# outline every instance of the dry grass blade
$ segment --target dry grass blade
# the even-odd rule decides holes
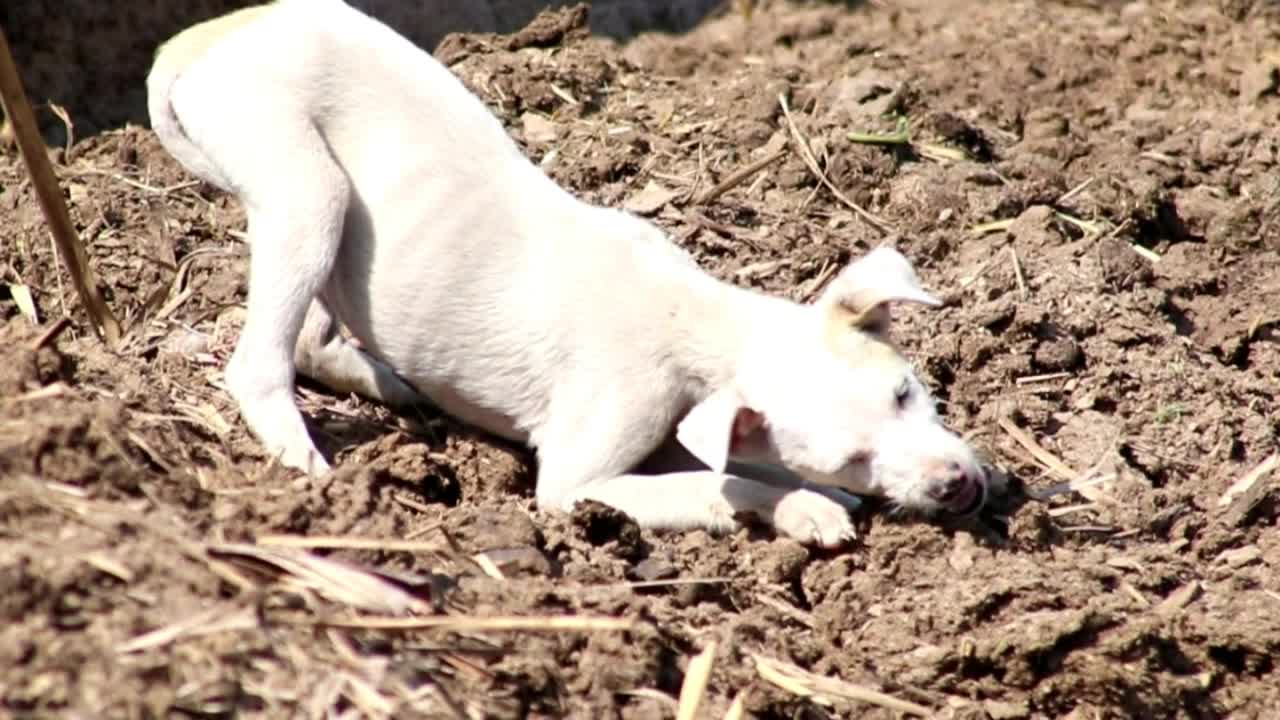
[[[69,269],[78,294],[99,336],[113,349],[121,338],[120,326],[100,293],[84,247],[77,235],[56,177],[50,163],[4,32],[0,28],[0,97],[13,131],[56,246]]]
[[[1011,244],[1008,248],[1016,281],[1019,289],[1020,295],[1025,299],[1028,294],[1028,288],[1018,255],[1014,247]]]
[[[272,549],[243,544],[223,544],[208,546],[208,554],[223,560],[240,561],[259,566],[267,566],[283,576],[290,582],[311,590],[333,601],[371,612],[402,614],[411,610],[428,611],[428,605],[395,585],[367,571],[339,561],[286,549]]]
[[[103,552],[93,552],[83,557],[85,563],[104,573],[112,576],[127,584],[133,582],[135,576],[126,566],[110,557]]]
[[[1097,237],[1102,235],[1106,228],[1095,223],[1090,222],[1061,211],[1055,211],[1054,216],[1061,221],[1071,225],[1082,231],[1087,237]]]
[[[1003,219],[980,224],[972,226],[969,230],[971,234],[978,235],[983,235],[1007,230],[1013,225],[1014,219]]]
[[[893,232],[893,228],[884,221],[855,203],[843,194],[827,177],[822,171],[807,141],[797,127],[791,114],[785,95],[779,94],[778,99],[792,137],[802,158],[812,174],[824,186],[841,202],[848,207],[857,215],[878,231],[884,234],[889,234]]]
[[[1068,372],[1053,372],[1043,374],[1020,377],[1015,380],[1015,384],[1019,386],[1053,381],[1072,377],[1072,373]]]
[[[914,146],[919,155],[927,159],[940,163],[965,161],[970,159],[969,155],[963,150],[942,145],[936,144],[922,143]]]
[[[350,537],[346,536],[307,536],[285,535],[263,535],[255,538],[255,544],[262,546],[301,549],[341,549],[439,553],[449,550],[437,542]]]
[[[932,713],[928,708],[878,691],[849,683],[839,679],[816,675],[792,664],[758,655],[753,655],[757,671],[763,679],[793,694],[829,705],[829,698],[840,698],[874,705],[897,712],[926,717]]]
[[[705,647],[701,653],[690,661],[680,692],[677,714],[677,720],[694,720],[697,716],[698,709],[705,694],[717,648],[717,644],[713,639]]]
[[[479,553],[471,556],[471,558],[485,575],[493,579],[500,580],[505,580],[506,576],[492,559],[486,553]]]
[[[753,686],[749,685],[738,692],[731,704],[724,717],[724,720],[742,720],[746,714],[746,699]]]
[[[1097,177],[1089,177],[1084,181],[1069,190],[1057,199],[1055,204],[1062,205],[1073,199],[1082,193],[1092,185],[1095,181]]]
[[[1130,244],[1133,251],[1144,258],[1153,263],[1157,263],[1161,261],[1161,256],[1153,250],[1136,244]]]
[[[1228,506],[1238,497],[1249,491],[1253,486],[1275,470],[1280,467],[1280,453],[1274,453],[1232,484],[1223,494],[1217,504],[1220,509]]]
[[[38,325],[40,321],[38,312],[32,295],[28,286],[24,284],[13,283],[8,285],[8,289],[11,297],[18,307],[20,314],[24,316],[32,325]]]
[[[28,392],[9,398],[4,398],[1,402],[7,405],[44,400],[64,395],[70,392],[70,388],[64,381],[55,381],[55,382]]]
[[[1070,480],[1077,478],[1080,474],[1044,448],[1025,430],[1018,426],[1009,417],[1001,417],[998,421],[999,426],[1033,456],[1040,463],[1063,479]]]
[[[507,616],[485,617],[460,616],[406,617],[365,616],[349,619],[334,619],[320,621],[314,624],[321,626],[351,629],[384,630],[402,630],[439,629],[460,632],[504,631],[509,632],[580,632],[623,631],[635,628],[635,621],[623,618],[584,616]]]
[[[254,608],[240,608],[234,609],[216,608],[200,614],[140,635],[129,641],[116,647],[116,651],[121,654],[133,653],[164,646],[182,638],[225,632],[249,630],[256,628],[258,624],[258,619]]]

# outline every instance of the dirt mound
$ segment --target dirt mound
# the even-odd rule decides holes
[[[106,353],[93,338],[58,266],[18,159],[0,161],[0,223],[8,237],[0,264],[0,339],[9,350],[0,373],[0,614],[0,706],[17,715],[263,715],[671,717],[692,656],[717,642],[702,713],[720,718],[737,697],[758,717],[900,717],[896,710],[840,698],[847,685],[802,698],[803,681],[778,681],[777,660],[955,718],[1271,717],[1280,706],[1280,540],[1274,456],[1279,448],[1280,138],[1272,20],[1263,4],[955,2],[861,6],[777,3],[712,19],[685,36],[642,35],[624,46],[549,18],[523,35],[452,37],[438,53],[499,116],[532,159],[581,197],[647,214],[722,279],[799,299],[812,298],[842,263],[885,241],[903,249],[947,306],[902,314],[900,336],[953,424],[1014,479],[1048,498],[1011,509],[1006,533],[917,522],[868,510],[855,548],[820,554],[751,527],[726,537],[645,531],[610,509],[585,505],[570,517],[533,508],[530,455],[434,416],[408,416],[304,386],[299,395],[320,444],[338,460],[334,477],[311,481],[273,467],[244,429],[219,379],[242,319],[247,251],[236,237],[245,219],[235,202],[187,178],[147,131],[132,126],[79,141],[60,175],[110,302],[131,330],[119,353]],[[454,616],[633,618],[631,629],[349,628],[350,606],[374,615],[417,602]],[[19,312],[8,285],[28,287],[43,323],[35,329]],[[45,333],[66,308],[74,323],[57,337]]]

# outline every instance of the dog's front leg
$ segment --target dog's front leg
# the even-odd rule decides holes
[[[715,532],[730,531],[738,525],[738,514],[752,515],[771,525],[781,534],[809,544],[825,547],[836,547],[853,538],[855,531],[849,512],[851,506],[856,507],[856,499],[845,505],[836,494],[823,492],[796,484],[768,483],[731,474],[702,470],[653,475],[624,475],[591,483],[573,493],[568,504],[587,499],[598,501],[629,514],[643,527],[674,530],[703,529]]]
[[[738,526],[740,514],[751,515],[774,527],[780,534],[823,547],[836,547],[855,536],[849,511],[858,507],[858,499],[834,489],[808,487],[800,478],[785,472],[772,473],[750,466],[731,465],[727,473],[704,469],[649,473],[625,472],[625,468],[635,467],[645,455],[643,448],[622,453],[613,453],[606,462],[590,463],[591,453],[582,452],[589,442],[566,446],[565,452],[553,452],[545,445],[539,450],[538,503],[542,507],[571,511],[579,500],[596,500],[632,516],[642,527],[671,530],[703,529],[714,532],[730,531]],[[658,461],[671,461],[671,467],[687,467],[679,456]],[[658,455],[671,450],[666,444]],[[660,438],[646,438],[660,444]]]

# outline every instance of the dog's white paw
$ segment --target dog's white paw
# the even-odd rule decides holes
[[[284,449],[274,454],[277,460],[282,466],[301,471],[313,477],[317,477],[326,474],[331,470],[331,466],[318,451],[313,448],[296,448]]]
[[[855,538],[856,530],[846,506],[822,494],[806,489],[799,489],[784,496],[774,509],[772,520],[774,526],[778,531],[803,543],[828,548],[838,547]]]
[[[259,439],[267,453],[282,466],[301,471],[313,476],[323,475],[332,468],[315,447],[293,398],[292,386],[275,387],[265,381],[248,366],[233,358],[225,374],[225,386],[236,402],[242,418],[252,433]]]

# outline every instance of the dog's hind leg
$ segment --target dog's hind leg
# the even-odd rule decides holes
[[[309,307],[295,350],[294,357],[298,372],[337,392],[357,394],[393,407],[406,407],[426,403],[425,399],[404,381],[388,366],[359,348],[339,332],[339,325],[321,298],[315,298]]]
[[[314,123],[305,98],[288,96],[286,83],[245,83],[233,69],[208,62],[178,80],[169,99],[184,134],[199,150],[247,210],[250,257],[246,323],[226,369],[225,382],[247,426],[283,465],[312,473],[323,473],[330,467],[312,441],[294,398],[295,364],[294,353],[307,311],[329,276],[340,245],[351,192],[349,180]]]

